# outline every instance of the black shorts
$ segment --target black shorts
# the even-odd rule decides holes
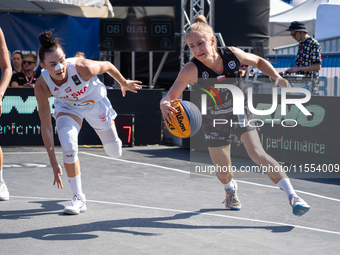
[[[203,120],[202,125],[205,137],[206,143],[208,147],[219,147],[229,145],[231,144],[231,133],[235,134],[240,138],[243,133],[254,130],[256,129],[255,124],[251,122],[251,126],[247,125],[249,120],[254,119],[253,115],[248,108],[245,108],[245,115],[236,115],[225,119],[221,119],[217,120],[216,116],[207,116],[203,116]],[[215,119],[215,128],[214,125],[214,117]]]

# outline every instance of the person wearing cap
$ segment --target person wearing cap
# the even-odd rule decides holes
[[[299,43],[298,51],[296,57],[296,67],[292,67],[286,70],[284,74],[290,74],[294,73],[297,74],[301,74],[305,76],[311,77],[311,82],[313,86],[312,91],[314,95],[317,93],[318,80],[319,76],[319,71],[321,68],[321,48],[319,42],[309,35],[305,27],[305,24],[294,20],[286,31],[290,31],[290,35]]]

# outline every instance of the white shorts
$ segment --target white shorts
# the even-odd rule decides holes
[[[108,98],[105,97],[99,101],[92,104],[89,104],[85,106],[76,106],[70,105],[63,103],[56,99],[54,102],[55,111],[52,117],[56,118],[57,114],[61,112],[68,113],[78,116],[81,120],[85,119],[93,128],[98,129],[106,129],[110,128],[111,122],[116,118],[117,114],[113,108]]]

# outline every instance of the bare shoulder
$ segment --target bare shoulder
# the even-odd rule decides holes
[[[244,56],[244,55],[248,53],[246,53],[242,50],[240,48],[232,46],[228,47],[232,52],[235,56],[239,58],[240,56],[240,58]]]
[[[198,73],[198,71],[196,66],[193,62],[189,62],[184,65],[184,66],[181,70],[179,74],[179,76],[188,77],[190,78],[197,77]]]
[[[75,64],[76,68],[77,71],[82,78],[82,79],[87,80],[91,79],[94,76],[98,74],[98,64],[102,61],[97,61],[86,59],[78,59]]]

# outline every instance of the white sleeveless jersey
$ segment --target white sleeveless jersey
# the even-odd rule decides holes
[[[54,83],[49,74],[45,69],[41,73],[52,94],[56,100],[63,104],[74,106],[84,106],[92,104],[99,101],[107,95],[106,87],[104,85],[96,76],[87,81],[85,81],[81,78],[76,69],[75,63],[78,58],[69,58],[65,60],[65,61],[68,72],[68,77],[67,82],[59,86]]]

